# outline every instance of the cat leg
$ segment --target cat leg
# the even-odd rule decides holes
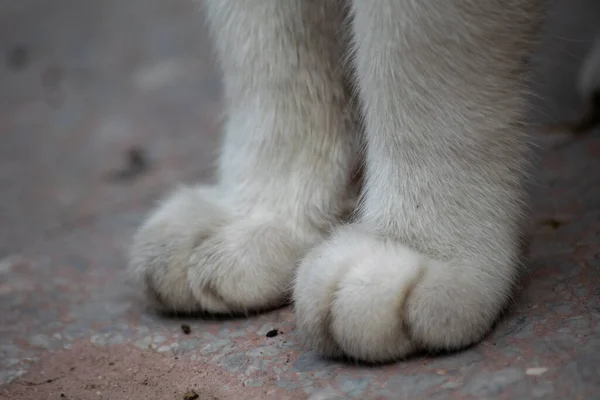
[[[289,299],[293,276],[298,262],[308,249],[316,244],[347,211],[351,195],[349,188],[356,138],[353,115],[349,112],[342,68],[340,68],[343,13],[338,1],[256,0],[207,0],[205,7],[224,75],[224,92],[228,113],[219,165],[219,179],[215,186],[184,187],[175,192],[153,212],[135,235],[130,258],[130,271],[157,307],[170,311],[227,313],[248,312],[279,306]]]
[[[326,356],[344,356],[371,362],[395,360],[418,350],[454,350],[481,340],[507,302],[518,271],[519,239],[524,197],[523,181],[527,155],[527,141],[523,125],[525,106],[525,61],[531,51],[542,10],[535,0],[450,0],[430,2],[409,0],[354,0],[352,9],[357,81],[362,101],[366,133],[366,176],[358,221],[340,229],[309,253],[300,266],[295,281],[294,296],[298,330],[308,345]]]

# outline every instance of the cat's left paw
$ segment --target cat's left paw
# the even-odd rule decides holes
[[[329,240],[312,250],[300,265],[295,281],[294,296],[297,324],[301,336],[307,345],[323,355],[331,357],[346,357],[369,362],[384,362],[402,358],[417,350],[455,349],[468,345],[482,338],[492,324],[505,298],[497,289],[506,283],[500,278],[494,278],[490,281],[501,286],[495,287],[476,273],[470,274],[471,268],[447,262],[437,261],[418,253],[393,240],[377,237],[356,223],[341,229]]]

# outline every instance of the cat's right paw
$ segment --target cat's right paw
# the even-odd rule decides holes
[[[319,233],[300,226],[288,219],[271,211],[259,211],[246,215],[236,215],[235,208],[212,187],[186,187],[180,189],[169,198],[152,214],[135,235],[130,257],[129,270],[134,279],[143,287],[148,298],[156,307],[165,311],[223,313],[244,313],[276,307],[287,301],[296,263],[312,245],[322,237]]]

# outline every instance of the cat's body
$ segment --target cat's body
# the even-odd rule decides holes
[[[217,186],[182,188],[167,199],[140,229],[135,238],[129,267],[158,307],[173,311],[248,312],[279,306],[292,295],[300,334],[313,349],[327,356],[346,356],[370,362],[397,359],[417,350],[456,349],[483,338],[508,300],[519,269],[520,226],[523,209],[528,140],[524,126],[527,62],[544,11],[543,0],[244,0],[208,0],[205,7],[223,70],[228,113]],[[345,222],[349,210],[355,211],[352,223]],[[363,170],[363,180],[356,180],[357,170]]]

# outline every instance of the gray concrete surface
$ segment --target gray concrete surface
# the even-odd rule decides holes
[[[0,175],[0,399],[182,399],[186,391],[194,390],[201,399],[315,398],[405,399],[594,399],[600,392],[600,139],[597,133],[560,148],[553,147],[567,139],[565,135],[544,133],[542,126],[532,133],[538,145],[539,171],[532,187],[533,212],[527,263],[530,273],[522,279],[522,290],[508,314],[484,342],[464,352],[437,357],[419,357],[392,365],[373,367],[343,364],[320,359],[298,345],[290,308],[242,320],[166,319],[147,310],[136,292],[126,285],[123,274],[130,235],[155,202],[178,182],[208,181],[220,127],[220,84],[201,17],[189,0],[5,0],[0,3]],[[600,2],[592,0],[553,1],[544,40],[535,61],[533,120],[539,123],[561,122],[578,116],[583,106],[575,91],[576,72],[600,23]],[[150,167],[129,177],[116,179],[115,171],[124,169],[131,149],[141,149],[147,156]],[[182,322],[191,326],[188,336],[181,331]],[[272,328],[281,332],[274,338],[265,337]]]

